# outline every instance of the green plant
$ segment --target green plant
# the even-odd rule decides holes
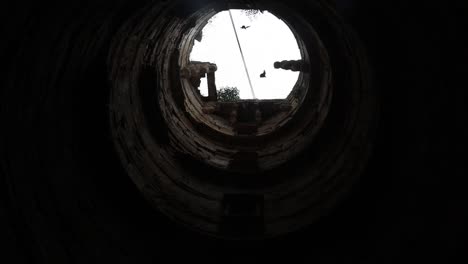
[[[264,12],[258,9],[245,9],[241,11],[243,12],[242,13],[249,18],[250,22],[251,21],[255,20],[260,13],[264,14],[262,13]]]
[[[217,100],[220,102],[234,102],[240,100],[239,93],[239,91],[237,87],[221,87],[217,92]]]

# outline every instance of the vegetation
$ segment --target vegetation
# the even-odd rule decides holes
[[[237,87],[221,87],[217,92],[217,100],[220,102],[234,102],[240,100],[239,93],[239,91]]]
[[[243,12],[242,13],[248,17],[250,21],[252,21],[257,18],[257,16],[261,13],[263,13],[264,12],[258,9],[245,9],[241,11]]]

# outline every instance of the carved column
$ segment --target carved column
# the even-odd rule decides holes
[[[192,61],[192,62],[182,69],[181,70],[180,76],[189,80],[191,85],[195,88],[199,87],[201,82],[201,78],[204,78],[207,74],[208,93],[208,97],[207,97],[209,101],[217,101],[217,94],[215,82],[215,72],[217,68],[216,64],[205,62]]]
[[[215,83],[215,73],[213,72],[209,72],[207,73],[208,91],[208,100],[211,101],[216,101],[217,99],[217,91]]]
[[[302,72],[307,71],[308,66],[307,65],[303,60],[282,60],[284,61],[274,63],[274,67],[277,69],[281,69],[295,71],[295,72],[300,71]]]

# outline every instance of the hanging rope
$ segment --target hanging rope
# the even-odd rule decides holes
[[[236,37],[240,52],[243,62],[245,70],[249,83],[253,99],[257,99],[256,98],[253,87],[251,81],[249,73],[247,67],[244,56],[241,46],[238,36],[237,32],[233,19],[231,11],[232,10],[228,10],[234,31]]]

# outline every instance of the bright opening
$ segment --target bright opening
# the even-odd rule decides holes
[[[287,97],[298,80],[299,72],[274,68],[274,62],[286,60],[300,60],[301,56],[297,41],[290,29],[283,21],[267,11],[243,10],[231,10],[232,20],[228,11],[222,11],[212,17],[202,31],[201,41],[195,41],[190,57],[191,61],[211,62],[217,64],[217,70],[215,74],[217,90],[226,87],[237,87],[240,99],[254,99],[246,72],[247,68],[256,99],[283,99]],[[202,95],[208,96],[207,78],[203,78],[199,88]],[[234,25],[245,60],[245,67],[238,44],[232,21]]]

